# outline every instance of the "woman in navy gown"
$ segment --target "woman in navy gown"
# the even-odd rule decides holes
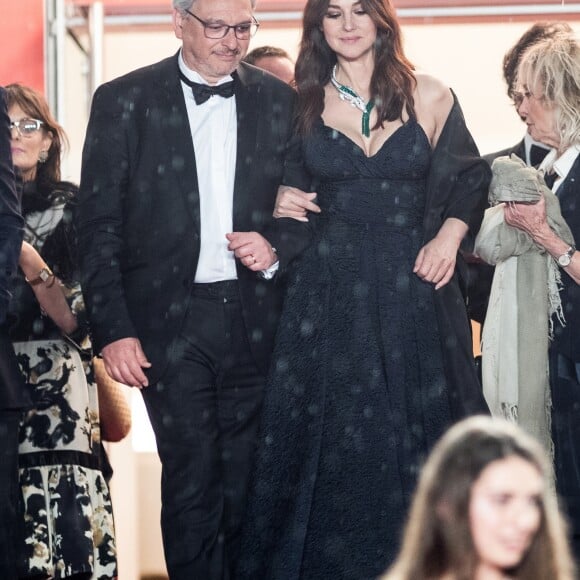
[[[396,554],[402,526],[419,469],[428,451],[448,426],[466,415],[487,412],[473,364],[469,326],[461,288],[459,246],[477,232],[486,202],[489,170],[478,154],[453,93],[435,78],[414,72],[402,49],[399,26],[390,0],[309,0],[305,7],[301,48],[296,70],[298,92],[297,123],[301,161],[288,169],[287,184],[317,193],[318,214],[302,224],[312,238],[308,247],[290,267],[288,288],[264,405],[262,428],[239,569],[240,580],[371,579],[383,572]],[[301,217],[283,209],[307,198],[290,188],[279,203],[278,215]],[[313,182],[304,181],[301,166],[305,166]]]

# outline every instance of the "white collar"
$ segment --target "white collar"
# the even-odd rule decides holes
[[[552,171],[554,163],[557,157],[557,149],[552,148],[546,156],[538,168],[540,170],[544,171],[545,174]]]
[[[553,170],[557,173],[560,178],[565,179],[572,168],[580,152],[580,144],[576,144],[567,148],[564,153],[554,160],[553,165]]]

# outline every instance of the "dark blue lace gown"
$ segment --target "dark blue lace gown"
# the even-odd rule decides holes
[[[361,149],[344,135],[320,123],[304,145],[305,162],[315,179],[321,211],[313,242],[297,262],[287,294],[265,398],[256,469],[243,540],[239,580],[360,580],[374,578],[385,570],[397,552],[405,516],[420,464],[432,445],[452,421],[431,284],[423,283],[413,272],[414,261],[422,245],[426,182],[431,156],[430,142],[417,122],[411,120],[396,131],[375,155],[367,158]]]

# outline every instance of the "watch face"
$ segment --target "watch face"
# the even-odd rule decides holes
[[[39,276],[42,280],[46,282],[49,278],[51,276],[51,272],[46,268],[44,268],[40,271]]]
[[[568,266],[571,262],[571,256],[568,254],[564,254],[558,258],[558,264],[563,267],[564,267]]]

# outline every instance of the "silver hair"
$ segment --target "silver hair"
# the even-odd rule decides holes
[[[196,0],[172,0],[173,8],[183,13],[187,10],[191,9]],[[251,0],[251,5],[252,9],[255,9],[257,0]]]
[[[532,94],[536,92],[542,96],[546,107],[554,109],[556,122],[562,150],[580,143],[580,44],[574,33],[544,40],[534,45],[525,52],[519,64],[517,76],[519,85],[527,88]]]

